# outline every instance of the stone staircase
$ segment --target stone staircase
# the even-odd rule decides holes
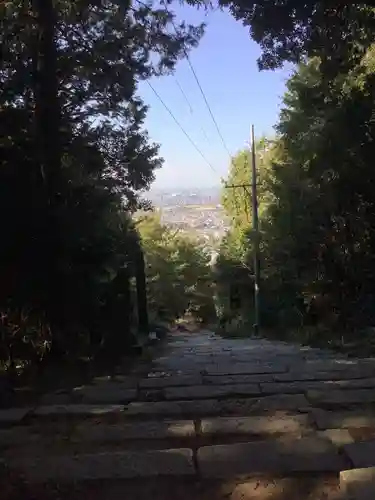
[[[5,500],[18,498],[59,499],[63,498],[118,499],[144,500],[152,495],[155,500],[181,499],[214,500],[314,500],[375,500],[375,359],[353,360],[329,352],[262,340],[225,340],[214,336],[209,332],[171,336],[162,356],[155,360],[147,375],[136,374],[96,378],[90,385],[44,396],[35,408],[15,408],[0,411],[0,453],[3,471],[0,480]]]

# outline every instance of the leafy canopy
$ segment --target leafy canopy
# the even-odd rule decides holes
[[[213,289],[210,265],[210,257],[198,242],[187,236],[162,224],[160,217],[156,212],[141,217],[138,221],[137,225],[145,252],[146,270],[150,308],[156,318],[161,318],[165,320],[174,320],[181,317],[186,313],[191,313],[199,319],[205,321],[211,321],[214,315]]]

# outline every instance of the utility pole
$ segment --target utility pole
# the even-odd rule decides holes
[[[260,240],[259,225],[258,210],[257,187],[256,151],[255,142],[255,136],[254,125],[251,126],[251,152],[252,156],[251,175],[250,184],[237,184],[229,185],[225,183],[223,187],[234,189],[243,188],[250,197],[250,193],[247,188],[251,188],[252,216],[254,251],[254,255],[253,259],[254,265],[254,303],[255,319],[253,327],[255,335],[259,334],[260,326],[260,312],[259,303],[260,281]]]
[[[253,223],[254,245],[254,301],[255,317],[254,332],[256,335],[259,333],[260,323],[259,298],[260,284],[260,268],[259,249],[260,245],[259,230],[258,207],[257,192],[257,182],[256,159],[255,136],[254,129],[254,125],[252,125],[251,132],[252,165],[252,177],[251,181],[252,191],[252,209]]]

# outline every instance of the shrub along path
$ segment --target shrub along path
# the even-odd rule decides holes
[[[155,359],[147,376],[139,373],[96,378],[88,385],[44,395],[35,407],[0,410],[0,438],[2,499],[25,498],[147,499],[151,495],[157,500],[189,499],[276,500],[375,498],[375,359],[349,359],[329,351],[258,339],[225,340],[207,331],[171,334],[161,356]]]

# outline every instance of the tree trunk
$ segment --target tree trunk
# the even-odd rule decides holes
[[[56,37],[57,15],[53,0],[33,0],[32,4],[34,16],[36,21],[36,44],[33,83],[33,87],[35,102],[35,122],[36,138],[39,154],[40,175],[42,182],[43,201],[45,209],[45,217],[41,237],[40,248],[42,252],[43,265],[44,269],[42,280],[44,292],[44,305],[48,311],[52,324],[56,321],[57,317],[56,311],[61,304],[61,299],[64,287],[59,278],[61,274],[58,269],[63,242],[59,212],[61,205],[62,190],[61,175],[61,162],[62,154],[60,140],[60,126],[61,112],[58,91],[58,78]],[[52,340],[53,347],[56,340],[56,336]]]
[[[48,201],[52,208],[56,207],[56,202],[61,196],[60,172],[61,168],[60,125],[60,105],[58,95],[56,32],[57,16],[52,0],[34,0],[33,4],[37,25],[37,49],[36,74],[34,76],[35,114],[37,129],[37,138],[40,149],[40,157],[42,172],[47,187]]]

